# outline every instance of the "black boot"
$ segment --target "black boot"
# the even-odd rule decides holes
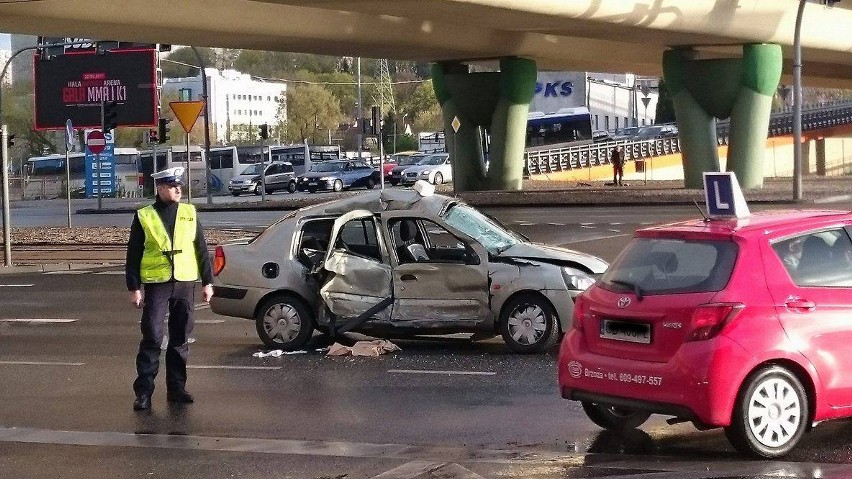
[[[194,401],[193,396],[189,393],[184,390],[176,390],[172,391],[167,391],[167,401],[175,403],[193,403]]]
[[[151,408],[151,399],[150,395],[144,394],[137,396],[133,404],[133,409],[138,411],[141,410],[147,410]]]

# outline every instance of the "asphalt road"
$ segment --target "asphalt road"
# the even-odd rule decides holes
[[[403,351],[376,358],[327,357],[316,351],[276,358],[253,358],[252,353],[261,350],[252,322],[213,315],[203,304],[198,305],[188,385],[198,402],[185,407],[168,407],[160,376],[152,412],[134,413],[131,407],[139,312],[128,305],[121,268],[1,275],[0,284],[0,478],[240,477],[349,478],[505,477],[522,478],[621,477],[681,478],[852,477],[852,447],[848,420],[820,424],[785,461],[754,461],[734,453],[719,430],[700,432],[688,425],[668,425],[657,415],[638,430],[622,433],[603,432],[586,419],[578,404],[560,399],[556,386],[555,353],[527,356],[511,355],[499,339],[475,343],[463,338],[398,342]],[[612,260],[638,226],[696,216],[689,207],[497,209],[489,212],[537,241],[566,245]],[[263,224],[281,212],[239,213],[229,219]],[[206,212],[207,222],[230,220]],[[326,346],[316,337],[312,349]]]

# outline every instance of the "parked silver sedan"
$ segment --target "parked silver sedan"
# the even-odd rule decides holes
[[[294,350],[304,347],[316,329],[333,336],[346,331],[357,331],[380,337],[414,337],[427,334],[473,333],[477,339],[501,335],[509,348],[520,353],[538,352],[553,346],[562,332],[570,327],[574,297],[593,284],[609,265],[602,259],[567,249],[532,243],[458,199],[427,193],[432,187],[424,182],[411,190],[375,191],[306,208],[290,213],[252,240],[216,247],[214,259],[214,295],[210,306],[214,313],[254,320],[260,340],[270,348]]]

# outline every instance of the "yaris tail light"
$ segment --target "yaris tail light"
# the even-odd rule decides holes
[[[741,303],[713,303],[699,306],[694,311],[692,317],[692,329],[686,341],[699,341],[711,339],[718,335],[724,327],[736,317],[745,306]]]
[[[226,263],[224,251],[222,246],[217,246],[214,255],[212,272],[214,276],[218,276],[218,275],[224,268]]]
[[[578,331],[584,331],[583,322],[590,314],[590,302],[581,294],[575,298],[572,322],[572,328]]]

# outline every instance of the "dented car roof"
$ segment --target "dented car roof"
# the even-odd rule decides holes
[[[304,208],[298,211],[303,215],[338,215],[358,209],[362,209],[376,213],[387,211],[415,211],[438,215],[445,207],[448,202],[460,202],[462,201],[447,196],[435,194],[427,196],[421,196],[416,190],[391,190],[387,189],[383,191],[373,191]]]

